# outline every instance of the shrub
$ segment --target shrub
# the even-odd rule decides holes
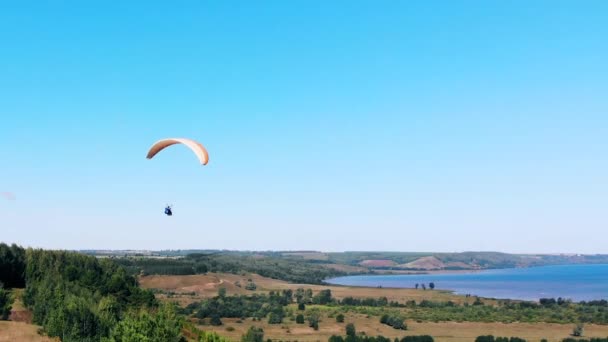
[[[305,320],[303,315],[302,314],[298,314],[296,317],[296,323],[299,324],[304,324]]]

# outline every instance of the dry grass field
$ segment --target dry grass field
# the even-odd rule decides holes
[[[297,288],[312,289],[315,293],[324,289],[330,289],[333,297],[340,299],[348,296],[356,298],[373,298],[386,297],[390,301],[405,302],[409,300],[414,300],[418,302],[424,299],[438,301],[452,301],[456,303],[473,302],[475,298],[468,298],[464,296],[454,295],[447,291],[433,290],[425,290],[381,288],[312,285],[306,284],[292,284],[284,281],[268,278],[253,274],[240,275],[216,273],[210,273],[203,275],[167,276],[158,275],[139,277],[140,286],[146,288],[175,292],[177,294],[171,298],[181,304],[187,304],[202,298],[217,296],[218,287],[226,287],[228,295],[241,294],[266,293],[270,291],[289,289],[296,290]],[[244,290],[244,286],[250,278],[257,286],[257,291]],[[486,300],[486,304],[492,304],[493,300]],[[243,286],[241,287],[234,285],[237,281]],[[158,298],[167,298],[163,294]]]
[[[347,313],[345,323],[336,323],[335,318],[327,316],[334,310],[322,310],[324,314],[318,332],[304,324],[297,324],[286,319],[283,324],[273,325],[248,319],[238,324],[236,319],[222,319],[224,324],[218,327],[205,325],[197,326],[204,330],[211,330],[237,341],[251,325],[262,327],[265,332],[265,338],[287,341],[326,341],[333,334],[345,335],[344,327],[348,323],[354,323],[358,331],[371,335],[381,335],[392,338],[410,335],[431,335],[439,342],[473,342],[477,336],[491,334],[497,336],[515,336],[524,338],[531,342],[539,341],[543,338],[557,342],[569,336],[574,326],[570,324],[487,323],[467,322],[446,322],[440,323],[407,321],[408,331],[397,330],[379,323],[379,318],[353,313]],[[342,298],[348,296],[357,298],[382,297],[401,302],[412,300],[420,301],[424,299],[439,301],[451,300],[458,303],[467,302],[471,303],[474,299],[452,294],[448,291],[404,289],[372,288],[292,284],[251,274],[241,275],[211,273],[204,275],[180,276],[147,276],[140,278],[141,287],[161,289],[178,293],[195,293],[186,295],[175,295],[170,298],[162,294],[157,296],[162,299],[176,301],[183,305],[208,297],[216,296],[219,287],[225,287],[228,294],[241,294],[266,293],[273,290],[309,288],[315,292],[325,289],[331,289],[333,297]],[[585,325],[585,337],[608,337],[608,326]],[[244,285],[248,279],[252,279],[258,287],[256,291],[249,291],[234,285],[238,281]],[[493,300],[485,300],[486,304],[493,304]]]
[[[59,341],[59,339],[52,339],[48,337],[37,334],[38,326],[30,324],[24,322],[6,321],[0,321],[0,342],[44,342]]]
[[[12,306],[11,314],[8,321],[0,321],[0,342],[14,342],[18,341],[29,342],[39,342],[60,341],[57,339],[51,339],[48,337],[40,335],[37,332],[40,327],[36,325],[31,324],[31,314],[22,304],[21,298],[23,291],[22,289],[17,289],[12,291],[15,298],[15,300]]]
[[[345,335],[345,327],[347,323],[353,323],[358,332],[364,332],[369,336],[381,335],[392,338],[410,335],[431,335],[438,342],[473,342],[477,336],[491,334],[495,336],[515,336],[523,338],[530,342],[538,342],[544,338],[551,342],[557,342],[569,336],[574,325],[513,323],[509,324],[495,323],[450,322],[440,323],[418,323],[411,321],[406,321],[409,330],[396,330],[388,326],[379,324],[377,317],[367,318],[361,315],[347,315],[344,323],[336,323],[334,318],[324,317],[320,323],[318,332],[306,325],[288,321],[284,324],[270,325],[265,322],[255,322],[249,319],[237,324],[235,319],[223,319],[223,326],[216,327],[205,325],[197,326],[201,329],[214,331],[235,341],[239,340],[242,334],[252,325],[262,327],[265,333],[265,338],[276,340],[305,342],[306,341],[315,341],[326,342],[331,335]],[[586,325],[585,330],[585,337],[608,337],[608,326]],[[235,331],[227,331],[227,327],[232,327]]]

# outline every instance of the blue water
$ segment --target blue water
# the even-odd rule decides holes
[[[397,275],[351,276],[335,278],[326,280],[328,283],[340,285],[393,288],[414,288],[416,283],[424,283],[435,282],[435,289],[451,290],[458,294],[469,294],[489,298],[532,300],[542,298],[567,298],[574,301],[608,299],[608,264],[597,264],[595,265],[566,265],[481,271],[472,273],[413,275]]]

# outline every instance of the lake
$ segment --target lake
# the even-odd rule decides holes
[[[414,288],[416,283],[424,283],[428,286],[429,282],[434,282],[436,289],[451,290],[458,294],[468,294],[491,298],[533,300],[541,298],[568,298],[574,301],[608,299],[608,264],[597,264],[593,265],[566,265],[494,270],[487,270],[469,273],[434,274],[414,275],[375,275],[351,276],[329,279],[325,282],[338,285],[395,288]]]

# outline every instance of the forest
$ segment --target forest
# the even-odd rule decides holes
[[[23,304],[32,312],[34,323],[40,325],[43,333],[51,337],[58,337],[62,341],[101,341],[105,342],[142,341],[140,337],[146,335],[146,341],[186,342],[183,332],[186,322],[173,305],[159,303],[151,291],[140,288],[135,278],[127,273],[123,267],[108,259],[100,259],[74,252],[60,251],[49,251],[38,249],[26,249],[13,245],[0,244],[0,281],[2,285],[0,292],[0,306],[3,312],[2,319],[7,319],[13,299],[11,289],[24,287]],[[199,341],[221,341],[218,335],[210,333],[204,334],[199,332]]]
[[[212,254],[194,253],[178,259],[168,258],[122,257],[113,259],[119,264],[123,266],[132,274],[138,274],[147,275],[151,274],[170,275],[180,275],[203,274],[209,272],[218,272],[238,274],[245,272],[254,273],[267,277],[295,283],[318,284],[323,284],[325,279],[349,274],[349,273],[326,267],[322,264],[293,258],[271,257],[260,257],[252,254],[236,253],[226,254],[222,253]]]

